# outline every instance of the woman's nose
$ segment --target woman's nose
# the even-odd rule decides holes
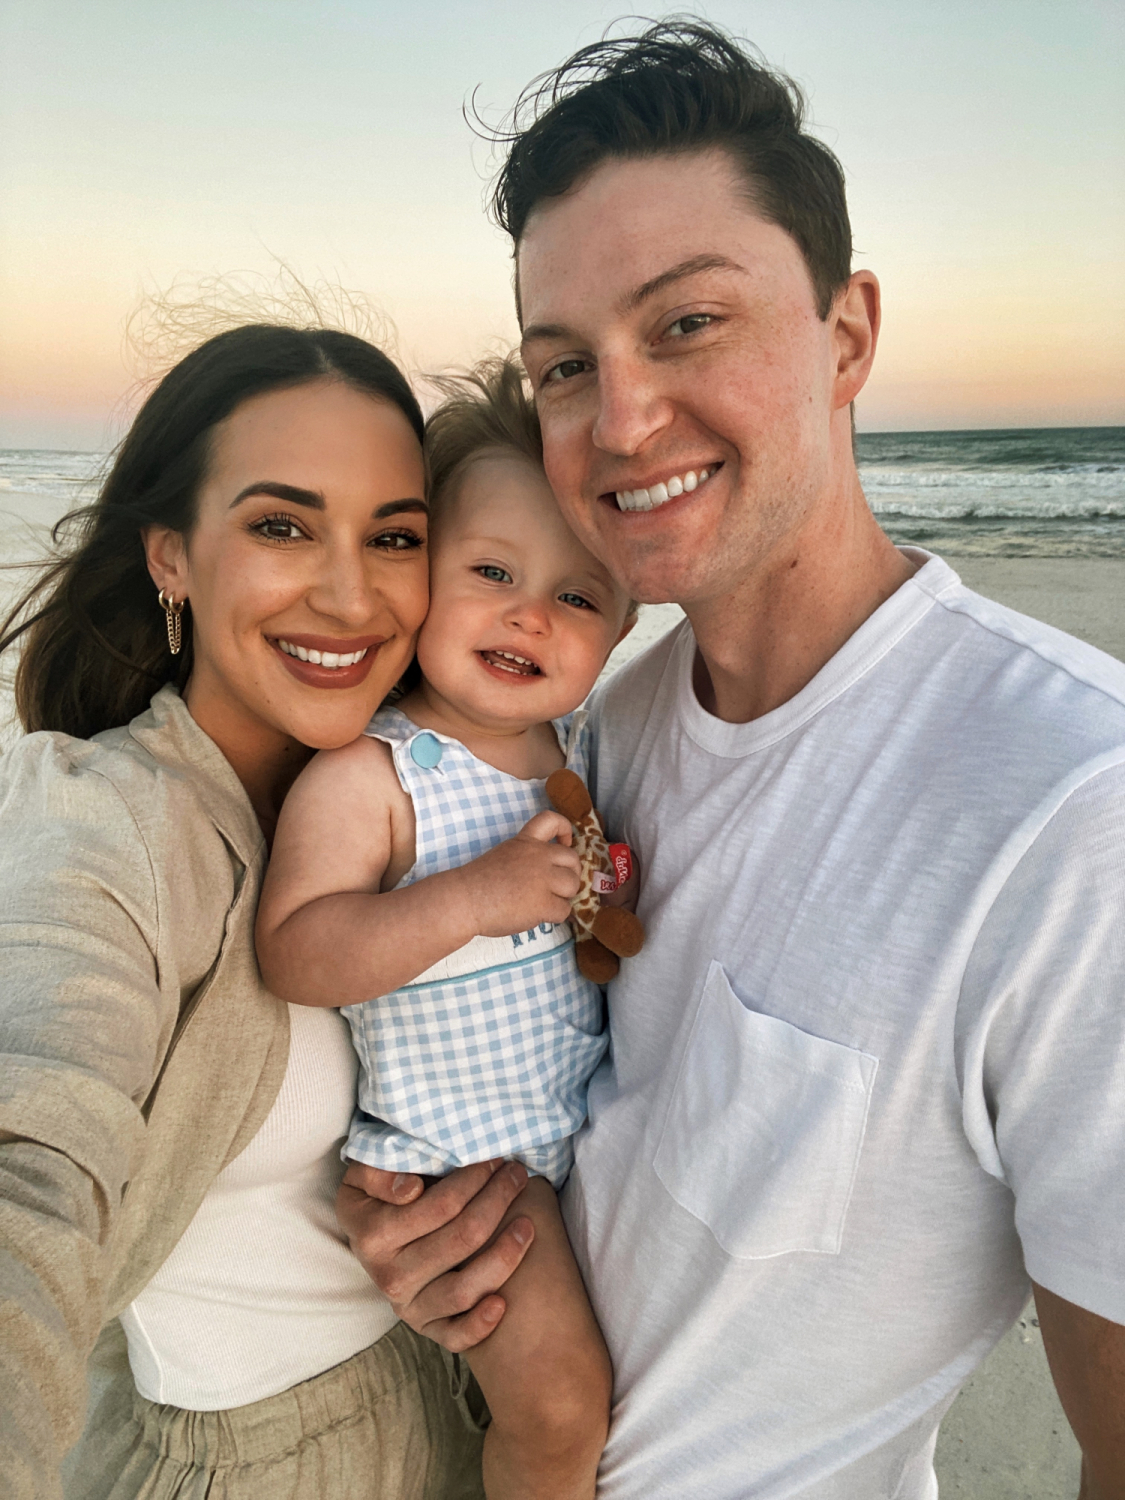
[[[325,555],[322,566],[308,594],[310,606],[321,614],[349,627],[359,627],[369,622],[380,606],[382,596],[365,568],[362,555],[349,548],[333,549]]]

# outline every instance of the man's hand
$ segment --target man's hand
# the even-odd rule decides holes
[[[1035,1300],[1046,1353],[1061,1403],[1083,1452],[1081,1500],[1125,1500],[1125,1328],[1072,1303],[1038,1285],[1034,1285]]]
[[[514,838],[507,840],[459,869],[463,892],[471,913],[474,931],[484,936],[505,937],[545,922],[560,923],[568,919],[572,901],[580,886],[578,853],[572,848],[572,827],[567,819],[550,810],[534,816]]]
[[[497,1235],[498,1227],[529,1178],[523,1164],[492,1161],[462,1168],[426,1188],[419,1176],[392,1173],[350,1162],[335,1203],[338,1219],[354,1253],[400,1317],[413,1329],[456,1353],[472,1348],[491,1333],[505,1312],[504,1297],[496,1295],[523,1258],[535,1234],[529,1218],[517,1216]]]

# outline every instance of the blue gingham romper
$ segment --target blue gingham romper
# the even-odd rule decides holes
[[[601,990],[578,974],[570,928],[549,923],[506,938],[479,937],[389,995],[343,1008],[360,1062],[358,1105],[343,1156],[387,1170],[442,1175],[456,1167],[496,1157],[515,1157],[559,1188],[573,1163],[572,1136],[585,1119],[587,1084],[607,1045]],[[364,732],[390,745],[400,782],[413,801],[416,823],[416,862],[396,888],[465,864],[518,832],[530,818],[548,807],[543,780],[520,780],[479,761],[460,741],[415,726],[400,709],[380,708]],[[555,724],[569,766],[585,776],[585,713]]]

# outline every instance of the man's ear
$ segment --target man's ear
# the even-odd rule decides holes
[[[188,569],[186,548],[183,534],[170,528],[153,524],[142,529],[141,537],[149,573],[156,587],[179,604],[188,596]]]
[[[638,608],[634,603],[631,609],[625,620],[617,638],[614,643],[614,647],[622,642],[630,633],[638,622],[639,613]]]
[[[853,273],[846,287],[839,295],[829,316],[832,320],[836,354],[834,408],[848,406],[863,387],[870,373],[878,339],[881,315],[879,282],[871,271],[861,270]]]

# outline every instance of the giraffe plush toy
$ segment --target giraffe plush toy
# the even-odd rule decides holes
[[[634,913],[622,907],[602,906],[597,888],[599,876],[612,876],[614,871],[603,826],[585,785],[577,773],[561,768],[547,779],[546,792],[552,807],[571,822],[574,833],[574,845],[580,856],[581,887],[572,903],[571,924],[575,932],[577,961],[580,972],[594,983],[605,984],[618,973],[620,957],[631,957],[640,951],[644,940],[644,927]]]

